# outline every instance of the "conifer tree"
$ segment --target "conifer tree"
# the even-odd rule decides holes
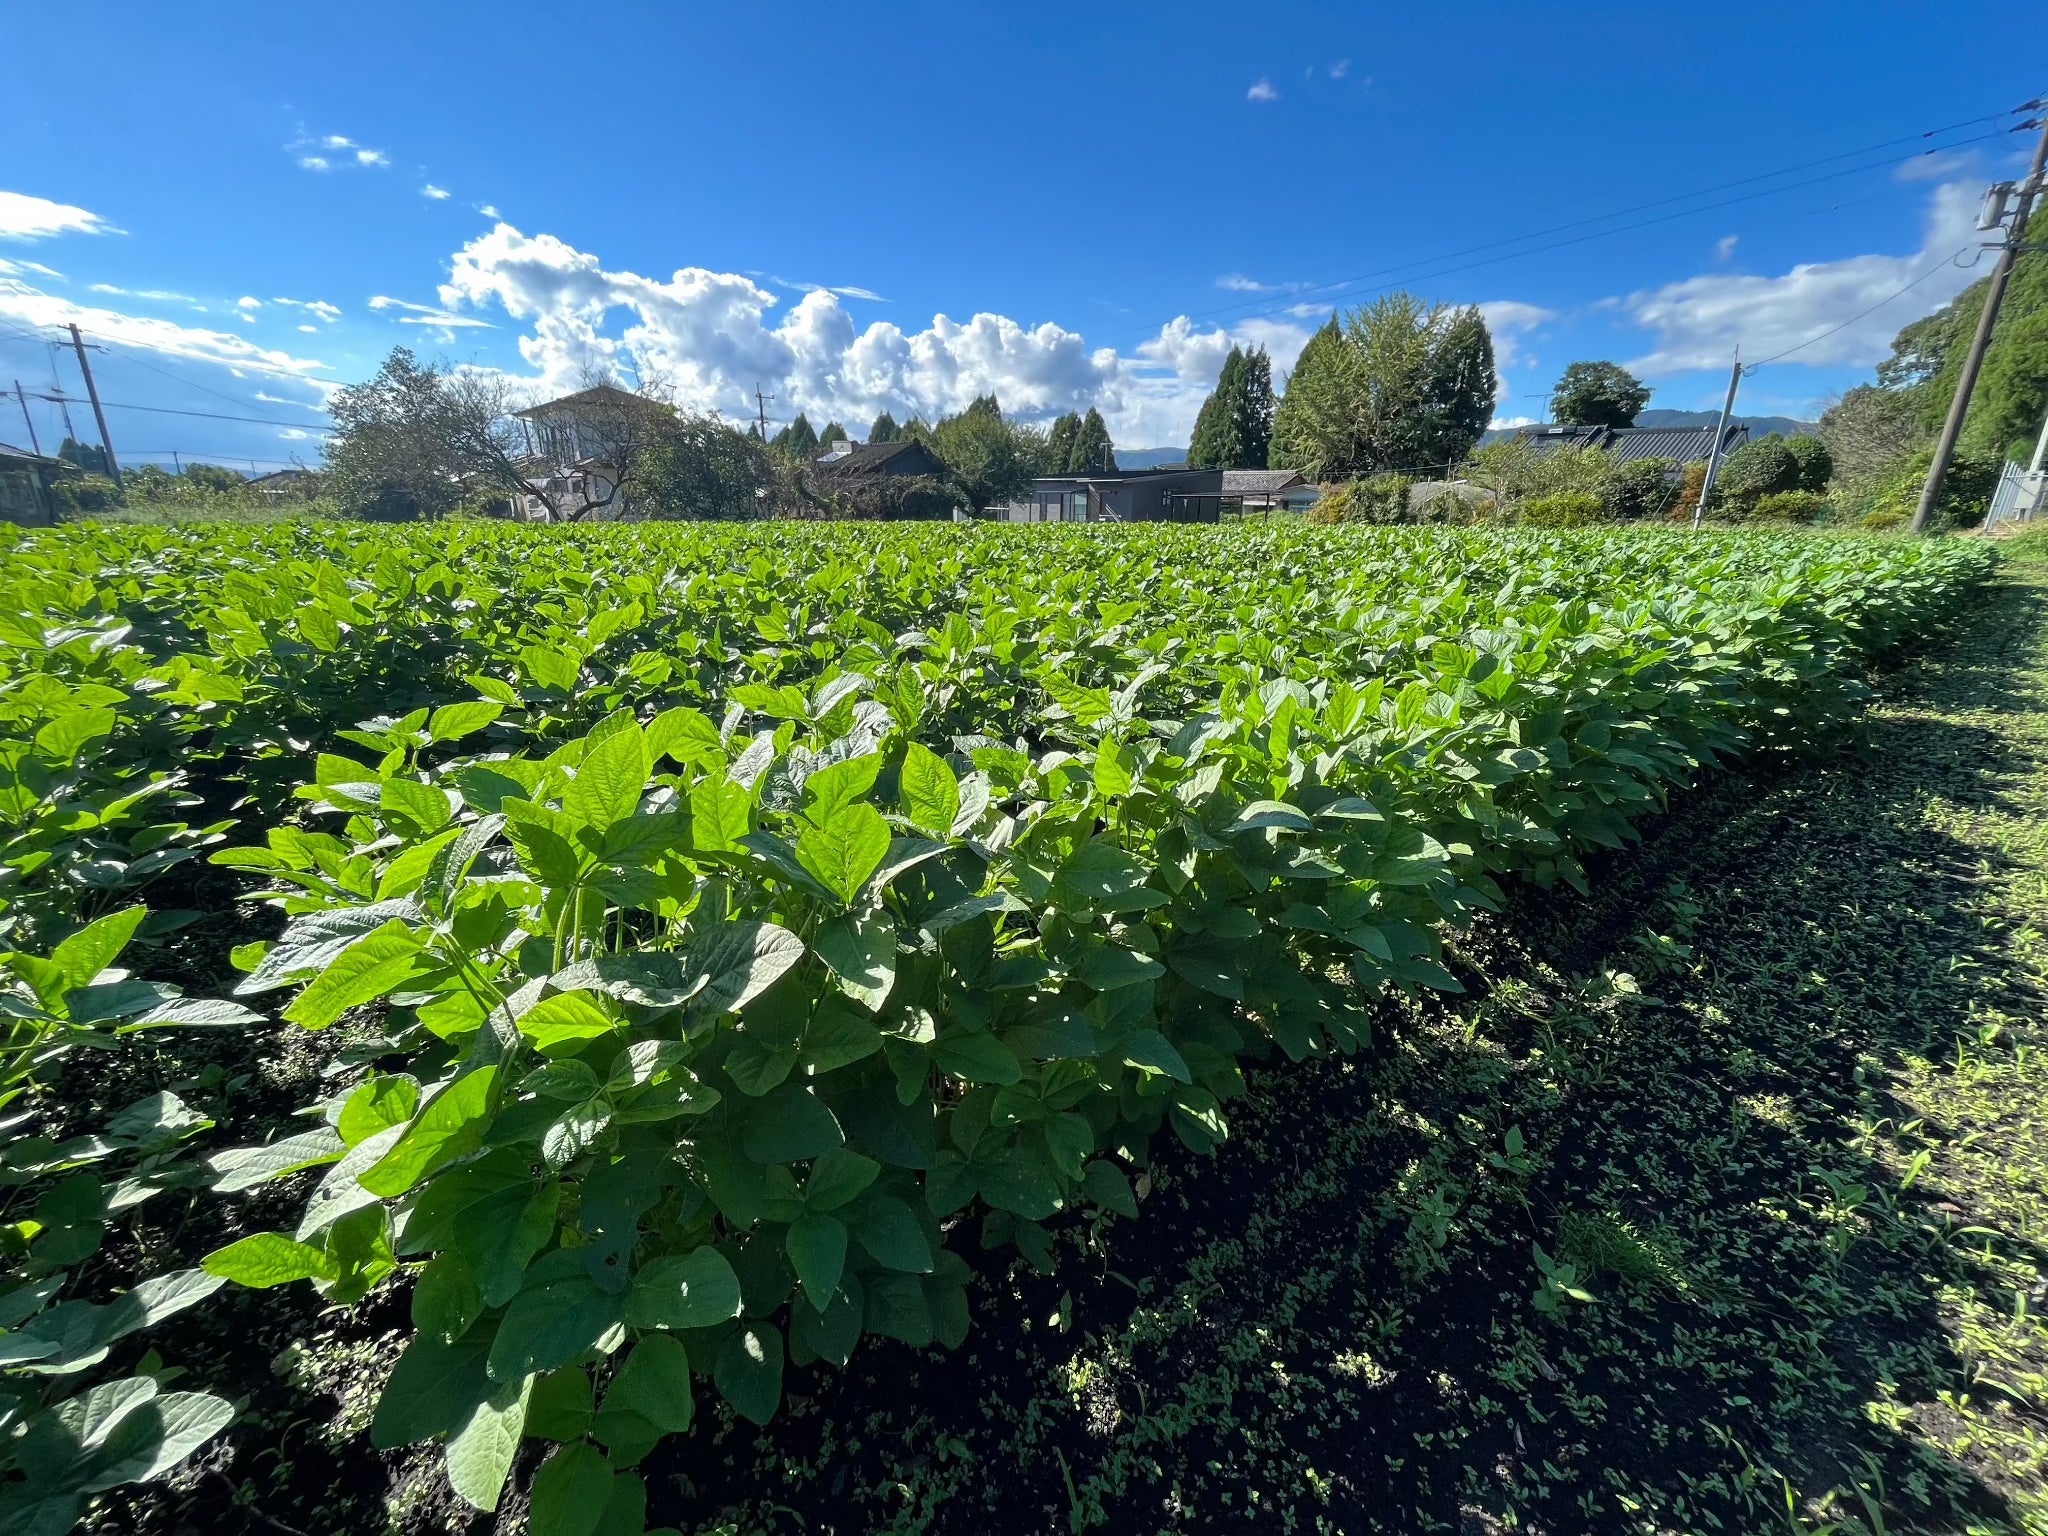
[[[899,437],[899,426],[890,412],[884,410],[875,420],[870,429],[867,441],[871,444],[894,442]]]
[[[1050,475],[1063,475],[1069,473],[1071,468],[1075,441],[1080,431],[1081,423],[1078,414],[1070,411],[1055,419],[1048,435],[1045,454],[1045,472]]]

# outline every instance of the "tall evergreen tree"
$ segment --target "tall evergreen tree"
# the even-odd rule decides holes
[[[818,437],[818,446],[821,450],[835,442],[843,442],[849,440],[845,429],[837,420],[832,420]]]
[[[1237,460],[1242,456],[1242,446],[1236,435],[1236,397],[1243,392],[1245,384],[1245,359],[1241,349],[1233,345],[1221,369],[1216,387],[1205,400],[1198,414],[1187,457],[1188,467],[1198,469],[1222,469],[1239,467]]]
[[[1221,370],[1217,386],[1205,402],[1197,419],[1187,461],[1191,468],[1247,469],[1266,468],[1273,427],[1273,406],[1270,360],[1262,347],[1249,353],[1234,345]]]
[[[1070,472],[1075,441],[1080,431],[1081,423],[1079,415],[1070,411],[1055,419],[1047,438],[1045,456],[1045,472],[1050,475],[1063,475]]]
[[[815,455],[819,441],[815,430],[808,421],[806,415],[801,411],[791,424],[776,433],[770,440],[770,446],[801,462],[807,461]]]
[[[1262,470],[1268,466],[1275,408],[1270,358],[1263,345],[1244,355],[1243,385],[1232,401],[1233,429],[1240,445],[1241,462],[1233,467]]]
[[[975,415],[984,415],[1000,421],[1003,415],[995,393],[990,393],[975,398],[970,404],[964,414]]]
[[[900,428],[890,412],[884,410],[875,420],[870,429],[867,441],[871,444],[894,442],[898,437]]]
[[[1115,473],[1117,469],[1112,440],[1099,410],[1092,406],[1081,422],[1069,456],[1069,473],[1102,474]]]

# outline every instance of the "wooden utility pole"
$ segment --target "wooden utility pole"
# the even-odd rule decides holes
[[[758,382],[756,389],[758,430],[761,442],[765,445],[767,441],[765,409],[765,404],[774,397],[763,395]]]
[[[14,382],[14,390],[23,415],[29,436],[31,451],[41,458],[39,443],[34,425],[26,401],[26,397],[18,378]]]
[[[110,475],[118,490],[125,490],[119,465],[115,453],[79,330],[74,322],[68,326],[95,416]]]
[[[1956,390],[1910,526],[1913,533],[1923,532],[1931,519],[1943,489],[2002,300],[2022,242],[2034,198],[2041,189],[2044,167],[2048,167],[2048,111],[2038,121],[2041,132],[2027,181],[2020,187],[2018,202],[1990,278],[1978,324],[1958,379]]]
[[[1719,418],[1714,441],[1711,445],[1699,499],[1693,512],[1692,527],[1696,531],[1701,527],[1705,511],[1715,480],[1739,383],[1743,374],[1738,345],[1722,412]]]

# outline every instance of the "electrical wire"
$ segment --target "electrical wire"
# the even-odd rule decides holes
[[[1402,282],[1447,276],[1642,229],[1726,207],[1883,168],[1891,162],[1883,161],[1852,167],[1635,222],[1490,257],[1483,260],[1425,271],[1421,269],[1465,255],[1517,244],[1548,234],[1620,217],[1626,213],[1700,196],[1717,188],[1666,199],[1533,232],[1412,261],[1278,295],[1189,313],[1186,319],[1201,319],[1266,306],[1266,313],[1283,300],[1299,305],[1304,294],[1329,293],[1334,297],[1337,290],[1366,293],[1384,291],[1391,283],[1368,289],[1356,288],[1370,278],[1400,273]],[[1929,154],[2003,136],[1995,132],[1934,147]],[[1802,167],[1791,167],[1723,185],[1728,187],[1784,174]]]

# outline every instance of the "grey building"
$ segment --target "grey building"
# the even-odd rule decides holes
[[[1045,477],[1034,481],[1029,494],[996,514],[1012,522],[1139,522],[1214,523],[1243,516],[1304,512],[1320,495],[1298,472],[1287,470],[1224,470],[1171,467],[1151,470]]]

